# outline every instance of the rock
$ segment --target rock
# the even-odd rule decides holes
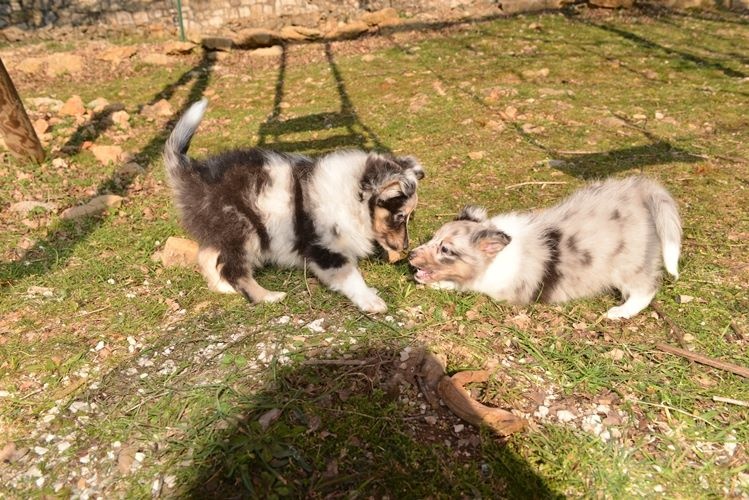
[[[658,111],[657,110],[654,114],[655,119],[660,120],[664,119],[665,117],[665,116],[662,112]]]
[[[120,207],[123,197],[109,194],[98,196],[92,199],[86,204],[68,208],[61,213],[60,217],[63,219],[76,219],[92,215],[96,215],[112,207]]]
[[[92,145],[91,151],[99,162],[105,165],[118,162],[122,159],[123,151],[120,146],[112,145]]]
[[[262,415],[258,418],[258,422],[260,426],[263,431],[267,430],[271,424],[273,422],[279,418],[282,414],[281,410],[277,408],[273,408]]]
[[[137,51],[137,48],[134,46],[118,46],[106,50],[97,56],[98,58],[106,61],[109,61],[115,64],[119,64],[122,60],[131,58]]]
[[[193,267],[197,262],[198,243],[188,239],[170,236],[165,243],[163,248],[152,256],[152,259],[161,262],[163,266],[168,267],[178,266],[179,267]]]
[[[97,113],[102,111],[109,105],[109,101],[102,97],[98,97],[87,104],[88,108]]]
[[[545,78],[549,75],[550,71],[548,68],[544,68],[537,70],[525,70],[521,72],[522,76],[527,79],[541,79]]]
[[[37,135],[37,136],[41,136],[48,130],[50,126],[48,122],[41,118],[33,121],[33,127]]]
[[[682,304],[691,303],[694,299],[694,297],[689,295],[678,295],[677,298],[677,303]]]
[[[47,64],[46,74],[51,77],[59,76],[66,73],[73,74],[79,74],[83,69],[83,61],[81,57],[75,54],[61,53],[48,55],[45,60]]]
[[[512,120],[516,118],[518,114],[518,111],[516,107],[512,106],[509,106],[505,108],[505,109],[501,114],[505,119]]]
[[[30,98],[26,99],[27,103],[35,108],[39,111],[48,111],[56,113],[61,109],[64,103],[60,100],[47,97],[40,97],[36,98]]]
[[[146,170],[135,162],[129,162],[119,167],[116,174],[121,177],[133,177],[142,173]]]
[[[360,16],[360,20],[370,26],[380,26],[378,27],[398,25],[401,22],[396,9],[392,8],[386,8],[376,11],[364,14]]]
[[[182,55],[191,53],[197,45],[193,42],[174,41],[164,44],[162,47],[163,52],[168,55]]]
[[[634,4],[634,0],[589,0],[589,4],[596,7],[609,8],[631,8]]]
[[[24,59],[19,63],[14,68],[26,74],[34,74],[39,72],[44,62],[41,58],[30,57]]]
[[[290,41],[311,41],[320,38],[323,34],[317,29],[291,25],[293,26],[286,26],[280,30],[280,36],[283,40]]]
[[[65,102],[59,110],[59,114],[63,116],[82,116],[85,112],[85,108],[81,98],[77,95],[74,95]]]
[[[17,451],[15,443],[9,442],[3,446],[3,447],[0,451],[0,462],[11,462],[13,458]]]
[[[134,446],[125,445],[127,446],[122,447],[118,455],[117,462],[117,466],[120,473],[124,475],[130,472],[132,465],[134,461],[137,450]]]
[[[112,122],[119,127],[123,129],[127,129],[130,127],[129,120],[130,116],[125,110],[120,110],[112,113],[111,118]]]
[[[11,43],[22,41],[26,38],[27,34],[26,32],[19,28],[14,26],[11,26],[0,30],[0,40]]]
[[[547,163],[549,167],[554,168],[561,168],[565,166],[566,166],[567,162],[565,160],[555,159],[549,159]]]
[[[277,44],[279,40],[279,34],[271,30],[256,28],[248,28],[240,31],[235,34],[233,40],[233,46],[244,49],[251,49],[271,46]]]
[[[329,38],[336,39],[351,39],[356,38],[369,30],[369,25],[362,21],[355,21],[338,27],[327,35]]]
[[[362,61],[365,62],[371,62],[375,60],[377,58],[372,54],[364,54],[366,55],[362,56]],[[442,92],[440,95],[444,96],[444,90],[442,90]],[[434,83],[438,83],[440,82],[436,82]]]
[[[273,45],[275,46],[265,48],[261,48],[250,51],[249,55],[256,57],[280,57],[283,51],[282,47],[279,45]]]
[[[143,56],[142,61],[147,64],[164,66],[172,64],[172,58],[168,55],[156,53],[151,53]]]
[[[23,217],[27,216],[30,212],[36,209],[40,208],[46,211],[53,211],[57,210],[57,206],[55,203],[47,202],[43,202],[32,200],[26,200],[11,204],[9,208],[10,211],[20,214]]]
[[[598,123],[609,128],[613,128],[618,129],[623,127],[627,125],[627,122],[615,116],[608,116],[598,121]]]
[[[206,37],[201,40],[201,45],[207,50],[228,51],[232,49],[233,43],[232,39],[224,37]]]
[[[469,158],[473,160],[479,160],[483,159],[485,155],[485,151],[474,151],[468,153]]]
[[[602,355],[615,361],[620,361],[624,358],[625,354],[626,353],[622,350],[617,348],[615,348]]]
[[[564,423],[569,422],[575,419],[575,415],[571,412],[567,410],[559,410],[556,414],[557,418],[559,421]]]
[[[141,115],[145,117],[154,119],[160,117],[168,117],[172,115],[173,111],[170,103],[166,99],[162,99],[151,105],[144,105],[140,112]]]

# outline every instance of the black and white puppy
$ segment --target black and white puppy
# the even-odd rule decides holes
[[[443,225],[428,243],[417,248],[411,253],[410,262],[417,270],[415,278],[418,282],[433,284],[438,287],[474,291],[516,304],[526,304],[534,301],[561,302],[618,288],[626,302],[607,311],[607,318],[629,318],[648,306],[658,289],[661,266],[677,278],[681,241],[681,225],[676,203],[667,191],[654,181],[644,177],[635,176],[619,180],[612,179],[587,185],[554,207],[532,212],[513,212],[488,218],[485,209],[467,206],[454,221]]]
[[[391,262],[395,261],[408,246],[407,223],[417,203],[417,184],[424,176],[423,168],[413,157],[384,155],[353,150],[337,152],[316,158],[257,149],[232,150],[200,160],[187,157],[190,141],[204,114],[208,102],[204,99],[192,105],[180,119],[166,143],[164,157],[167,172],[185,229],[199,242],[198,264],[211,290],[226,293],[240,292],[251,302],[274,302],[282,300],[286,293],[266,290],[253,279],[253,269],[268,264],[292,267],[306,265],[324,284],[348,297],[361,311],[384,312],[388,308],[376,290],[367,286],[357,266],[358,259],[373,253],[375,241],[386,251]]]

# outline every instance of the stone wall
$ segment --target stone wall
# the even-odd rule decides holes
[[[363,12],[392,6],[400,11],[415,12],[438,8],[453,8],[471,4],[496,4],[498,0],[481,0],[477,2],[469,0],[182,0],[183,19],[186,29],[204,31],[214,30],[231,22],[250,21],[253,26],[268,28],[277,28],[283,25],[319,26],[332,21],[345,21],[355,18]],[[110,26],[135,27],[159,24],[177,27],[177,15],[176,0],[0,0],[0,28],[13,26],[26,30],[31,30],[48,26],[76,26],[101,24]]]

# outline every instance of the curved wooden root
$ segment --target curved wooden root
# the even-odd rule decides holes
[[[505,410],[486,406],[472,399],[464,387],[465,384],[476,382],[486,382],[489,377],[489,372],[484,370],[477,371],[466,371],[457,373],[451,377],[446,375],[440,379],[437,390],[441,398],[451,410],[462,419],[476,426],[486,425],[502,436],[507,436],[520,430],[526,425],[525,420]]]

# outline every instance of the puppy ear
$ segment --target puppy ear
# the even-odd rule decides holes
[[[493,257],[511,242],[511,237],[505,233],[499,230],[491,228],[483,228],[474,232],[471,237],[471,243],[489,257]]]
[[[422,166],[416,158],[412,156],[399,156],[394,158],[394,161],[402,167],[405,175],[412,175],[416,180],[420,180],[424,178],[425,174],[424,170]]]
[[[464,220],[476,222],[481,223],[487,221],[487,212],[485,208],[473,205],[466,205],[461,211],[455,219],[457,221]]]

